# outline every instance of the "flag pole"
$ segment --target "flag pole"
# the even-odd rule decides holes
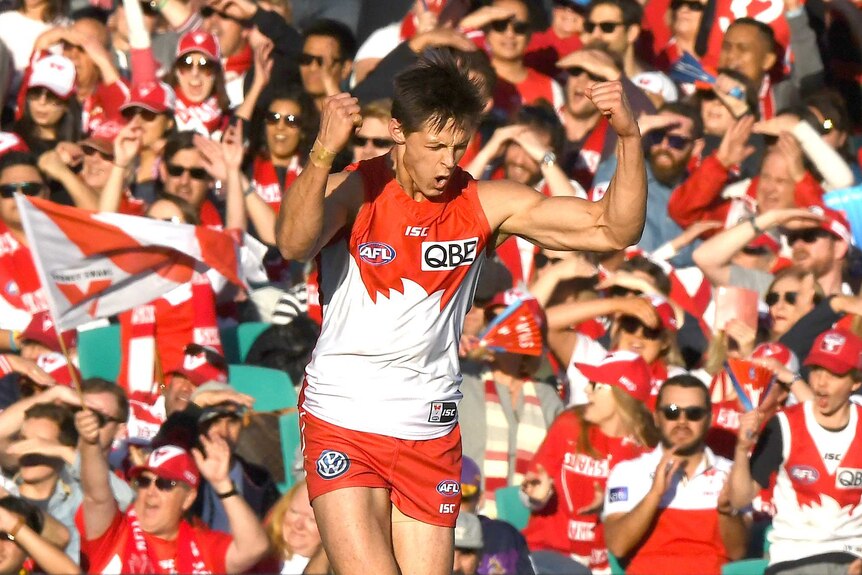
[[[84,405],[83,400],[83,394],[81,382],[76,371],[69,352],[55,318],[52,317],[55,332],[58,338],[59,344],[67,363],[67,368],[70,374],[72,381],[81,401],[82,406]]]

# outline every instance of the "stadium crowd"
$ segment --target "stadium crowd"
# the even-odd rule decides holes
[[[283,198],[308,161],[326,98],[348,91],[360,101],[362,122],[334,162],[333,173],[390,152],[392,77],[434,51],[449,51],[473,79],[486,101],[482,123],[457,164],[474,179],[510,179],[548,195],[601,200],[617,165],[616,135],[587,94],[595,82],[621,82],[641,131],[648,183],[646,222],[639,244],[614,253],[554,253],[514,236],[499,244],[483,268],[459,346],[463,376],[458,414],[463,450],[453,573],[476,574],[862,573],[862,251],[862,107],[862,4],[853,0],[385,0],[3,0],[0,16],[0,573],[330,573],[308,495],[297,437],[296,402],[324,314],[315,262],[284,261],[276,247],[276,225]],[[56,205],[129,216],[123,228],[141,244],[127,253],[102,253],[97,229],[52,215],[69,245],[44,244],[41,249],[105,257],[124,269],[152,254],[141,234],[170,235],[170,227],[188,223],[228,237],[240,255],[241,288],[200,264],[175,287],[65,332],[58,329],[56,295],[73,289],[45,272],[38,256],[45,238],[20,209],[28,201],[41,210]],[[540,328],[542,355],[487,344],[489,330],[528,303]],[[240,353],[231,347],[248,326],[259,326]],[[263,368],[242,386],[237,378],[243,363]],[[130,272],[137,295],[152,286]],[[293,400],[274,407],[266,394]]]

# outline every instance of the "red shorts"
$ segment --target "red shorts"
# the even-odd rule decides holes
[[[300,426],[303,442],[304,467],[310,500],[334,490],[351,487],[389,488],[391,502],[407,516],[429,524],[453,528],[460,508],[461,437],[458,425],[446,436],[429,440],[408,440],[347,429],[328,423],[300,409]]]

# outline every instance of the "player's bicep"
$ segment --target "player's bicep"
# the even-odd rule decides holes
[[[323,223],[321,234],[314,251],[315,254],[328,244],[338,232],[351,224],[362,202],[364,191],[362,177],[358,172],[342,172],[329,177],[324,199]]]

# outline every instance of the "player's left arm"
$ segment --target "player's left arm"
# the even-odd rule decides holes
[[[638,242],[644,226],[646,202],[646,175],[640,133],[620,82],[594,83],[588,90],[588,95],[596,106],[607,118],[618,135],[616,150],[618,161],[617,169],[602,200],[593,202],[572,197],[546,197],[523,185],[505,181],[483,182],[479,187],[482,204],[492,228],[499,230],[501,237],[515,235],[525,238],[545,249],[606,251],[623,249]]]

